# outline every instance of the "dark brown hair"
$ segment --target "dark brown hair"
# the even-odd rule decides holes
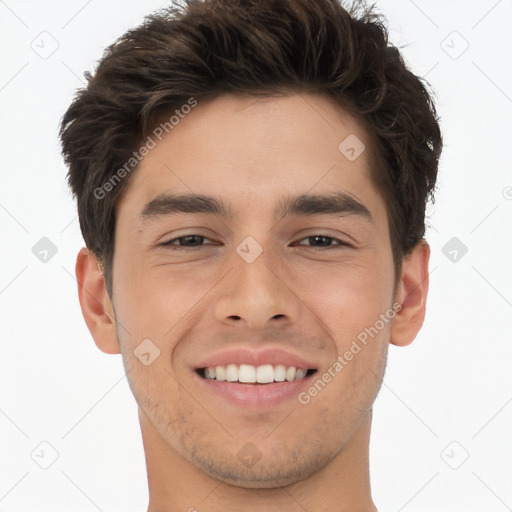
[[[425,234],[425,204],[433,197],[442,142],[435,106],[423,80],[409,70],[397,48],[389,44],[385,19],[371,7],[358,2],[344,8],[338,0],[184,0],[179,4],[147,16],[141,25],[127,32],[106,49],[94,74],[85,73],[88,84],[79,91],[62,119],[60,134],[63,156],[69,168],[68,182],[77,200],[80,225],[86,245],[102,260],[108,294],[112,297],[112,267],[117,204],[136,167],[134,155],[158,121],[186,105],[226,93],[269,95],[285,91],[323,94],[351,113],[368,131],[376,147],[370,148],[372,177],[386,202],[395,269],[395,280],[400,277],[402,260]]]

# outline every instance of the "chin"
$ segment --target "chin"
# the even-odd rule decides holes
[[[271,453],[261,454],[261,458],[252,464],[248,462],[246,467],[241,461],[238,453],[230,455],[223,453],[212,453],[205,450],[195,450],[190,461],[199,469],[213,478],[235,487],[261,489],[272,489],[289,485],[308,478],[320,470],[329,463],[336,454],[336,450],[331,450],[326,446],[322,447],[323,451],[320,451],[315,443],[310,443],[306,450],[304,445],[296,449],[286,449],[282,447],[273,449]]]

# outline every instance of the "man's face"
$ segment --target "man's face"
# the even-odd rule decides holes
[[[205,473],[226,482],[247,487],[271,487],[288,484],[307,477],[324,467],[345,447],[373,404],[383,376],[389,338],[389,322],[376,321],[392,307],[394,285],[393,264],[385,204],[370,180],[367,150],[359,154],[339,145],[352,134],[369,147],[368,136],[355,120],[322,96],[296,95],[278,98],[226,95],[198,105],[143,159],[118,207],[113,268],[113,300],[117,330],[129,383],[142,413],[172,450]],[[273,367],[283,365],[292,379],[291,365],[310,372],[300,380],[268,383],[244,383],[205,379],[202,367],[228,365],[230,379],[242,363],[241,379],[252,379],[253,367],[264,366],[258,375],[282,378],[282,367],[272,374]],[[227,215],[174,211],[163,196],[208,195],[225,205]],[[353,201],[338,201],[340,213],[311,212],[312,201],[302,201],[288,214],[279,207],[301,195],[332,196],[343,193]],[[372,335],[355,350],[353,340],[373,326]],[[145,339],[145,347],[147,366],[133,353]],[[327,372],[332,378],[315,392],[308,391]]]

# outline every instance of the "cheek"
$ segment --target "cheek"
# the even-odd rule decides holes
[[[345,265],[324,275],[320,272],[303,280],[300,285],[305,291],[312,280],[315,284],[308,295],[308,305],[320,320],[332,341],[334,357],[330,363],[328,379],[334,374],[332,392],[337,394],[335,403],[345,403],[346,407],[351,407],[347,400],[354,400],[354,404],[360,404],[363,408],[378,390],[384,369],[389,341],[390,324],[393,317],[392,300],[393,283],[392,258],[376,258],[372,261],[361,262]]]
[[[127,329],[133,336],[155,337],[160,340],[182,318],[187,315],[204,293],[207,282],[202,275],[198,275],[199,267],[174,269],[171,264],[153,267],[148,265],[147,261],[137,259],[136,255],[126,257],[118,257],[114,265],[114,298],[116,306],[116,313],[119,321],[126,325]],[[122,253],[121,249],[118,254]]]
[[[328,367],[322,369],[306,391],[306,395],[300,395],[301,403],[309,402],[309,406],[316,409],[315,416],[324,416],[329,419],[334,429],[343,437],[350,436],[358,421],[371,407],[379,391],[385,370],[390,326],[386,325],[383,329],[372,336],[370,334],[364,342],[349,337],[345,340],[337,339],[337,347],[338,355]]]
[[[354,262],[337,266],[319,267],[314,271],[294,276],[294,289],[298,291],[310,308],[314,310],[334,338],[339,339],[345,342],[350,338],[356,336],[361,330],[374,324],[381,314],[386,312],[391,303],[393,283],[392,267],[379,261]]]

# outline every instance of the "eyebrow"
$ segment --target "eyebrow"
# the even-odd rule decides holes
[[[304,216],[319,215],[332,215],[337,216],[356,215],[374,224],[373,216],[367,207],[350,194],[343,192],[335,192],[321,195],[311,195],[305,194],[293,197],[289,196],[281,197],[278,201],[274,213],[275,219],[292,215]],[[232,208],[219,199],[211,196],[197,194],[160,194],[145,205],[140,216],[142,221],[178,213],[190,213],[195,214],[204,213],[228,219],[236,216]]]

